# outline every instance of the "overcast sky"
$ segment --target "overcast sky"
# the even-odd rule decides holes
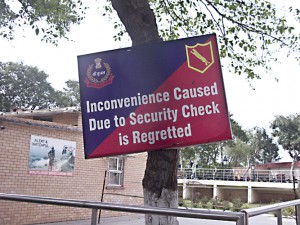
[[[80,26],[73,26],[71,30],[70,37],[75,42],[60,41],[58,48],[50,44],[42,43],[34,34],[30,27],[25,33],[19,32],[14,41],[9,42],[0,38],[0,61],[4,62],[11,61],[16,62],[23,61],[26,65],[36,66],[41,70],[45,71],[49,76],[49,80],[55,89],[62,89],[66,80],[70,79],[74,80],[78,80],[77,62],[77,56],[79,55],[103,51],[125,47],[129,47],[131,43],[127,41],[119,42],[115,42],[112,37],[114,36],[113,23],[102,17],[96,9],[91,9],[87,17]],[[282,54],[280,57],[281,64],[272,64],[272,68],[280,82],[275,81],[274,77],[268,75],[267,77],[262,71],[261,80],[251,82],[255,89],[253,90],[243,76],[242,78],[237,75],[231,74],[224,68],[223,73],[229,111],[233,114],[233,118],[245,128],[251,128],[255,126],[268,128],[270,123],[276,115],[286,115],[300,113],[300,69],[299,62]],[[220,63],[225,64],[223,60]]]

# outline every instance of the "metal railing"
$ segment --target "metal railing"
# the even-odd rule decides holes
[[[91,220],[91,225],[96,225],[97,219],[97,210],[106,210],[126,212],[134,213],[149,214],[162,215],[167,216],[182,217],[200,219],[205,219],[227,221],[235,222],[238,225],[245,225],[245,214],[241,212],[225,212],[206,210],[196,210],[172,208],[164,208],[144,206],[124,205],[108,203],[104,203],[89,201],[85,201],[53,198],[34,196],[0,193],[0,199],[5,200],[23,202],[64,206],[73,207],[84,208],[88,208],[92,209]]]
[[[293,179],[290,170],[258,170],[236,169],[209,169],[205,168],[185,169],[187,168],[178,170],[178,178],[181,179],[209,180],[216,180],[239,181],[243,181],[266,182],[288,183],[292,183]],[[300,176],[296,173],[295,180],[296,184],[300,180]]]
[[[240,212],[245,212],[245,225],[249,225],[249,218],[252,217],[260,215],[266,213],[272,212],[276,212],[277,220],[277,225],[282,225],[282,209],[289,207],[295,207],[296,220],[296,224],[299,225],[300,225],[300,199],[296,199],[298,200],[293,200],[291,201],[273,204],[265,206],[258,207],[250,209],[245,209]]]
[[[276,212],[277,216],[277,225],[282,225],[282,209],[288,207],[295,206],[297,215],[300,215],[300,199],[286,202],[278,203],[260,207],[249,209],[245,209],[240,212],[233,212],[215,211],[200,209],[195,210],[187,209],[164,208],[144,206],[125,205],[108,203],[102,203],[90,201],[86,201],[65,199],[42,197],[38,196],[34,196],[11,194],[0,193],[0,200],[5,200],[21,202],[26,202],[42,204],[65,206],[70,207],[87,208],[92,209],[91,220],[91,225],[96,225],[97,221],[97,210],[106,210],[126,212],[132,213],[151,214],[169,216],[190,218],[201,219],[207,219],[221,221],[229,221],[234,222],[238,225],[249,225],[249,218],[270,212]],[[296,218],[296,223],[300,225],[300,220],[298,216]]]

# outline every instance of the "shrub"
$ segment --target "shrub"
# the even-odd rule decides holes
[[[208,199],[205,195],[205,197],[200,200],[200,201],[203,205],[208,204],[206,203],[210,201]]]
[[[199,204],[194,204],[194,206],[192,207],[197,208],[202,208],[203,207],[201,203],[197,203]]]
[[[234,198],[232,204],[233,202],[233,211],[236,211],[237,212],[241,210],[242,208],[243,203],[240,198]]]
[[[207,201],[206,208],[208,209],[212,209],[213,207],[213,203],[209,201],[208,203]]]
[[[223,208],[223,210],[232,210],[234,206],[232,202],[228,201],[224,201],[222,204]]]
[[[249,209],[250,207],[251,206],[247,203],[243,203],[245,204],[242,204],[241,209]]]
[[[293,206],[289,206],[291,207],[284,208],[282,211],[282,215],[286,217],[293,217],[295,214],[295,207]]]
[[[222,200],[220,198],[216,197],[214,198],[213,198],[209,201],[212,203],[213,207],[213,209],[217,209],[222,208]]]
[[[182,197],[180,198],[178,198],[178,204],[180,207],[184,206],[184,201]]]

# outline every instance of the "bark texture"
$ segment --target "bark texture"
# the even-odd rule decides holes
[[[113,8],[117,11],[118,15],[125,27],[132,41],[132,45],[134,46],[147,43],[154,42],[163,41],[159,36],[156,22],[154,14],[149,5],[148,0],[111,0]]]
[[[147,164],[143,181],[144,199],[145,206],[146,205],[169,208],[177,208],[178,206],[177,176],[178,158],[179,154],[179,150],[175,149],[164,149],[159,151],[148,152]],[[177,225],[178,223],[177,218],[167,216],[163,216],[145,215],[146,225]]]
[[[177,176],[178,154],[179,150],[175,149],[164,150],[148,152],[147,164],[143,181],[144,199],[145,205],[172,208],[178,208]],[[117,11],[118,15],[130,36],[133,46],[154,42],[159,42],[163,40],[159,36],[155,17],[149,5],[148,0],[111,0],[113,8]],[[165,216],[149,215],[145,215],[145,221],[146,225],[177,225],[178,223],[177,218]]]

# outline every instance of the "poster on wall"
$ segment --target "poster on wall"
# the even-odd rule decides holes
[[[67,176],[72,176],[74,168],[76,147],[76,142],[59,139],[50,138],[41,136],[31,135],[29,157],[29,162],[28,164],[29,174],[52,175]]]
[[[231,139],[232,137],[219,56],[216,35],[211,34],[196,37],[157,43],[78,56],[79,78],[84,142],[85,158],[92,158],[170,148],[176,148],[199,144],[203,144]]]

